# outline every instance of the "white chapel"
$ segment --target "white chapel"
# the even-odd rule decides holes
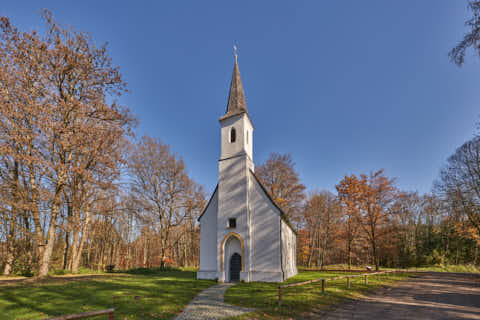
[[[199,218],[200,226],[200,268],[197,274],[198,279],[217,279],[221,282],[243,281],[247,282],[254,281],[279,282],[297,274],[296,259],[296,234],[282,211],[269,196],[259,179],[255,176],[253,158],[253,126],[247,108],[236,55],[226,113],[219,120],[221,128],[221,150],[219,162],[219,174],[218,183],[206,207]]]

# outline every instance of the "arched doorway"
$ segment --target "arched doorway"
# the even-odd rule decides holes
[[[232,232],[226,236],[222,242],[222,249],[221,270],[223,273],[222,281],[240,281],[240,274],[244,268],[244,247],[242,238],[236,233]],[[232,278],[232,270],[234,274]],[[232,267],[232,261],[234,265]]]
[[[241,262],[241,255],[235,252],[232,256],[231,255],[229,266],[230,264],[230,279],[228,279],[232,282],[237,282],[240,280]]]

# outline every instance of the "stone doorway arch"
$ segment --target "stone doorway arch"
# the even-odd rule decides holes
[[[234,277],[233,281],[240,281],[240,272],[244,270],[245,257],[244,250],[244,244],[243,240],[239,234],[232,232],[223,238],[221,249],[221,272],[224,272],[224,281],[232,281],[232,270],[234,273]],[[230,265],[233,261],[234,266]],[[238,271],[238,279],[236,279],[237,275]],[[235,254],[235,258],[232,260]]]

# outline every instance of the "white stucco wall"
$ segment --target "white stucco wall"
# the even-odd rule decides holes
[[[253,127],[247,115],[245,113],[225,119],[221,121],[221,152],[220,159],[224,159],[243,153],[247,154],[250,159],[253,160]],[[235,143],[230,143],[230,134],[233,127],[236,131],[236,139]]]
[[[283,265],[284,277],[286,279],[295,275],[298,273],[296,265],[296,235],[287,224],[284,220],[281,221],[282,231],[282,261]]]
[[[222,269],[222,262],[224,258],[222,255],[222,243],[227,235],[233,232],[240,236],[244,244],[244,270],[248,270],[249,262],[249,236],[247,204],[247,164],[250,160],[244,154],[235,157],[219,161],[219,183],[218,188],[219,194],[217,238],[217,270],[220,270],[219,281],[229,281],[225,274],[225,268]],[[228,228],[228,221],[231,217],[236,219],[236,228]],[[248,281],[242,273],[241,278]]]
[[[251,235],[252,239],[251,244],[251,267],[250,272],[252,281],[282,281],[281,257],[280,252],[280,213],[267,196],[251,172],[250,174],[250,186],[249,203],[251,214]]]
[[[217,278],[217,250],[216,252],[217,244],[217,221],[218,199],[218,187],[214,193],[204,213],[200,219],[200,269],[197,274],[197,278],[202,279],[213,279]]]

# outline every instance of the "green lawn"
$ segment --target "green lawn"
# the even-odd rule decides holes
[[[200,280],[195,279],[195,272],[187,271],[173,271],[144,275],[118,274],[94,276],[73,279],[53,278],[39,282],[21,282],[5,284],[0,284],[0,319],[36,320],[56,316],[102,309],[115,308],[115,319],[169,319],[179,313],[199,292],[215,283],[214,281]],[[93,319],[107,319],[101,317]]]
[[[427,266],[425,267],[411,268],[408,270],[419,271],[423,271],[444,272],[465,273],[480,273],[480,267],[472,265],[450,265],[436,264],[438,265]]]
[[[480,273],[480,267],[472,264],[461,264],[457,265],[449,264],[437,264],[433,265],[416,267],[409,267],[408,270],[411,271],[422,271],[445,272],[471,273]],[[339,269],[346,270],[348,269],[348,265],[344,264],[337,264],[335,265],[330,265],[324,266],[324,269],[329,270],[335,270]],[[351,266],[351,270],[366,270],[366,266],[364,264],[359,266]],[[304,267],[299,267],[299,270],[304,271],[308,271],[308,268]],[[382,267],[382,270],[394,270],[397,268],[390,268]],[[401,267],[398,268],[402,269]]]
[[[365,285],[364,277],[352,278],[351,289],[347,289],[345,279],[330,281],[326,283],[326,291],[323,296],[321,292],[321,282],[318,283],[287,288],[283,290],[282,306],[278,308],[278,288],[279,284],[258,282],[250,283],[242,283],[230,288],[225,295],[225,302],[240,306],[256,308],[258,311],[253,314],[238,317],[233,319],[248,319],[253,317],[256,319],[270,319],[295,318],[321,309],[338,302],[342,299],[349,298],[355,298],[369,290],[383,286],[390,285],[396,281],[406,278],[409,275],[403,274],[391,274],[387,276],[381,275],[377,280],[377,276],[370,276],[368,285]],[[321,272],[303,271],[284,283],[290,283],[322,278],[329,278],[346,274],[335,272]],[[352,275],[355,273],[348,273]]]

